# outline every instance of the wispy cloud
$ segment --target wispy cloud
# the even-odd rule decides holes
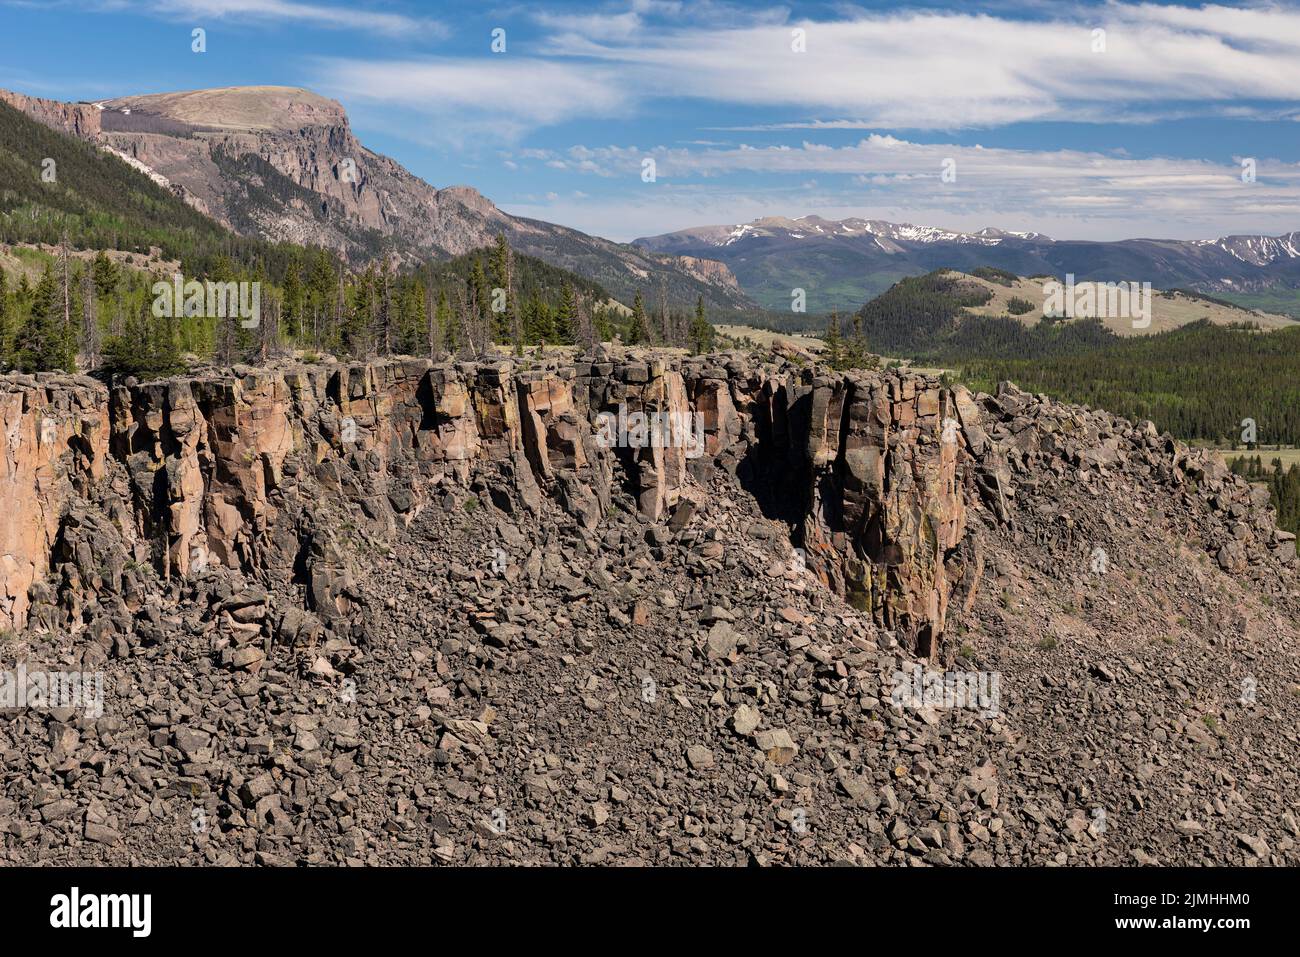
[[[440,58],[383,62],[324,57],[315,61],[314,87],[347,101],[394,106],[442,120],[439,133],[446,139],[457,141],[473,136],[506,142],[514,141],[531,129],[581,117],[615,116],[625,107],[626,98],[615,69],[516,56],[489,59]]]
[[[600,199],[584,204],[568,204],[562,211],[575,222],[630,239],[617,223],[701,223],[702,213],[723,213],[720,222],[737,222],[745,209],[778,209],[797,215],[808,213],[926,219],[936,225],[971,229],[989,225],[1046,231],[1056,228],[1066,237],[1114,239],[1132,235],[1136,223],[1144,234],[1188,238],[1211,237],[1225,231],[1291,231],[1300,217],[1300,164],[1256,156],[1254,182],[1243,182],[1241,156],[1230,162],[1172,158],[1132,158],[1115,154],[1068,150],[1023,150],[951,144],[920,144],[891,136],[873,135],[849,146],[833,147],[804,141],[801,145],[696,149],[575,146],[563,151],[510,155],[510,162],[533,163],[629,184],[605,210]],[[657,181],[643,185],[640,175],[646,157],[655,159]]]
[[[394,12],[351,2],[336,4],[301,2],[297,0],[101,0],[89,6],[109,11],[133,10],[159,16],[230,22],[243,22],[252,25],[269,22],[295,23],[327,28],[359,30],[389,36],[401,36],[415,33],[430,36],[446,36],[447,28],[437,20]]]
[[[1143,112],[1204,114],[1234,103],[1247,112],[1263,101],[1293,103],[1300,101],[1300,10],[1278,6],[1244,9],[1221,6],[1185,7],[1119,3],[1054,12],[1033,20],[1000,15],[921,11],[885,14],[853,12],[834,20],[791,20],[780,10],[722,18],[719,6],[665,17],[662,5],[638,4],[620,12],[536,16],[545,34],[534,46],[539,56],[334,63],[359,96],[398,103],[443,117],[472,107],[479,123],[498,115],[502,132],[510,136],[577,117],[632,111],[655,99],[702,100],[738,106],[790,110],[790,122],[886,129],[961,129],[1039,120],[1113,121],[1115,114],[1138,120]],[[440,93],[415,103],[410,90]],[[501,76],[509,76],[510,90],[503,96]]]

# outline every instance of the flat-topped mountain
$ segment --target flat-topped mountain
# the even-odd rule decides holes
[[[252,86],[119,97],[76,105],[0,91],[0,99],[47,126],[114,153],[205,214],[242,235],[338,249],[354,265],[391,254],[408,261],[453,257],[490,245],[502,233],[515,249],[599,282],[617,298],[630,303],[638,290],[651,302],[662,289],[672,306],[693,306],[698,296],[723,313],[745,312],[753,307],[723,263],[656,253],[542,221],[508,215],[471,186],[434,187],[388,157],[366,148],[355,135],[340,103],[298,87]]]
[[[273,131],[290,132],[313,126],[331,127],[347,124],[346,112],[339,103],[302,88],[273,86],[247,86],[121,97],[99,102],[98,106],[111,113],[144,113],[160,115],[197,126],[247,132]]]

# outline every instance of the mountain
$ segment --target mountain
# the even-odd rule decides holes
[[[692,306],[701,294],[714,310],[739,314],[754,308],[724,264],[655,253],[545,222],[507,215],[470,186],[434,188],[391,159],[368,149],[355,137],[342,105],[304,89],[254,86],[112,98],[94,103],[68,104],[0,91],[0,99],[54,130],[85,140],[125,161],[184,202],[243,236],[334,248],[356,265],[390,253],[411,262],[432,258],[444,259],[489,245],[503,232],[515,249],[589,278],[628,303],[640,289],[652,303],[662,291],[672,305]]]
[[[1255,327],[1263,331],[1300,330],[1300,323],[1289,317],[1240,308],[1232,303],[1187,290],[1152,290],[1149,297],[1140,293],[1125,299],[1126,310],[1113,316],[1103,307],[1068,315],[1044,308],[1046,279],[1029,279],[983,267],[971,275],[944,269],[901,280],[857,310],[861,330],[874,350],[885,354],[952,358],[954,345],[988,354],[1000,354],[1007,349],[1006,334],[1018,340],[1040,338],[1053,328],[1075,341],[1110,341],[1115,337],[1152,337],[1198,323],[1224,327]],[[1080,309],[1083,303],[1077,292],[1072,302]]]
[[[285,249],[258,239],[237,236],[181,199],[173,188],[86,140],[99,132],[99,113],[92,107],[65,106],[47,101],[25,112],[0,99],[0,198],[0,242],[55,245],[65,236],[75,248],[117,250],[156,263],[155,250],[166,260],[186,260],[186,269],[195,270],[222,253],[248,261],[259,259],[271,266],[285,257]]]
[[[944,268],[969,272],[982,265],[1030,276],[1074,274],[1077,280],[1149,282],[1160,288],[1184,287],[1204,292],[1248,296],[1269,292],[1300,290],[1300,231],[1277,237],[1237,236],[1197,241],[1137,239],[1111,242],[1056,240],[1042,234],[986,228],[973,233],[866,219],[827,220],[814,215],[797,218],[770,217],[732,226],[706,226],[634,240],[634,244],[649,251],[712,258],[727,264],[746,293],[771,310],[789,311],[794,288],[806,291],[808,313],[856,308],[900,279]],[[1284,297],[1300,301],[1300,293]]]

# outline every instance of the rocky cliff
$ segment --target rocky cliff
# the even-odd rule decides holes
[[[96,141],[101,133],[100,110],[93,105],[69,103],[29,96],[24,94],[0,89],[0,100],[27,114],[45,125],[81,139]]]
[[[101,589],[119,596],[122,582],[97,580],[85,556],[111,544],[93,532],[106,520],[130,561],[151,567],[165,580],[220,566],[271,583],[298,582],[310,607],[332,620],[347,611],[348,561],[324,515],[351,514],[384,539],[410,523],[433,496],[452,488],[483,488],[500,506],[537,515],[558,507],[590,531],[600,528],[615,489],[628,491],[645,523],[687,523],[713,471],[723,469],[788,525],[791,547],[815,575],[924,657],[938,653],[954,588],[976,589],[978,573],[966,516],[975,508],[989,527],[1016,528],[1016,486],[1070,470],[1082,480],[1136,464],[1173,487],[1196,482],[1207,505],[1207,547],[1224,570],[1242,572],[1265,561],[1294,563],[1293,536],[1275,529],[1261,493],[1228,474],[1209,453],[1191,453],[1153,430],[1006,390],[995,396],[975,396],[926,376],[893,372],[821,373],[778,358],[761,362],[740,354],[691,358],[653,354],[442,364],[416,359],[230,370],[111,389],[87,378],[11,376],[1,381],[6,437],[5,498],[16,505],[0,516],[4,569],[0,623],[15,629],[27,625],[31,589],[53,572],[67,612],[78,612]],[[692,426],[699,427],[704,448],[692,448]],[[637,435],[636,416],[650,425]]]
[[[215,565],[283,583],[303,574],[310,604],[334,618],[347,603],[331,574],[346,563],[316,519],[323,497],[354,505],[381,534],[389,535],[415,518],[433,493],[485,482],[495,500],[539,515],[549,499],[590,530],[601,526],[615,482],[629,489],[645,522],[687,521],[711,471],[721,466],[746,483],[775,489],[776,507],[811,570],[929,655],[942,632],[951,584],[949,560],[963,538],[969,447],[957,415],[978,429],[972,397],[924,377],[892,374],[818,375],[785,362],[758,364],[738,355],[688,359],[649,355],[562,363],[435,363],[413,359],[356,364],[253,369],[105,389],[94,380],[51,376],[6,379],[7,488],[20,507],[0,517],[5,550],[4,625],[25,626],[31,585],[49,572],[56,545],[70,548],[89,511],[133,518],[119,529],[125,551],[167,578]],[[616,434],[617,422],[641,415],[652,425],[645,436]],[[698,422],[704,448],[692,448],[689,429]],[[75,574],[83,587],[91,570],[80,566]],[[602,414],[614,427],[602,441]],[[321,551],[319,574],[308,554]],[[673,423],[676,434],[653,427]]]

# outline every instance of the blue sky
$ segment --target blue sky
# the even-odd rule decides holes
[[[0,86],[55,99],[82,99],[219,86],[273,84],[307,87],[342,101],[361,140],[436,185],[472,184],[504,209],[623,240],[696,225],[743,222],[764,215],[861,216],[963,229],[987,226],[1044,232],[1059,238],[1208,238],[1239,232],[1280,233],[1300,229],[1300,4],[1087,3],[765,4],[637,0],[603,3],[410,2],[406,0],[0,0]],[[207,53],[190,51],[195,26],[207,31]],[[505,30],[505,52],[490,49],[495,29]],[[1254,159],[1255,181],[1243,182],[1242,163]],[[655,181],[643,180],[644,160],[655,160]]]

